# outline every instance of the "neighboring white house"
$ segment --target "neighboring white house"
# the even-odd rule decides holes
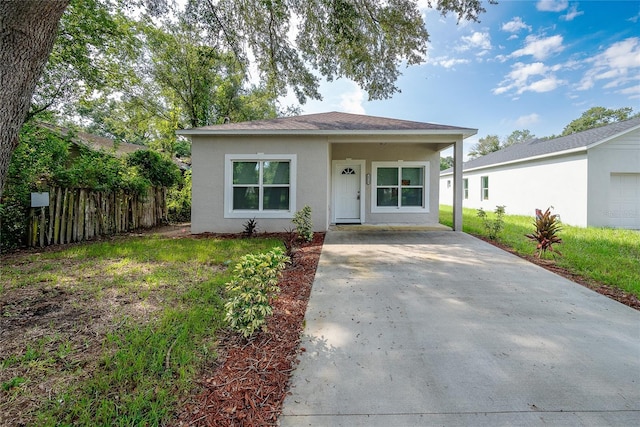
[[[455,152],[462,154],[462,140],[478,132],[474,129],[359,115],[333,112],[240,123],[232,123],[184,130],[177,133],[190,137],[192,144],[192,232],[240,232],[248,219],[256,218],[261,230],[280,232],[291,227],[291,219],[296,211],[308,204],[312,209],[312,220],[316,231],[326,230],[330,224],[342,223],[373,224],[437,224],[439,220],[439,151],[454,145]],[[461,230],[461,202],[455,207],[460,216],[453,228]],[[459,172],[462,166],[461,154],[458,158]]]
[[[553,206],[553,213],[559,214],[563,222],[572,225],[640,229],[640,118],[635,118],[562,137],[548,140],[533,140],[517,144],[464,163],[463,168],[463,206],[471,208],[481,208],[490,211],[499,205],[505,205],[507,214],[535,215],[535,208],[543,209]],[[452,204],[452,169],[440,172],[440,204]]]

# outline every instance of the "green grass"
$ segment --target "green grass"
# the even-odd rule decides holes
[[[186,398],[193,389],[195,378],[205,364],[216,359],[216,334],[223,326],[223,288],[230,275],[226,266],[234,265],[242,255],[267,251],[282,244],[279,240],[262,238],[229,240],[203,239],[163,239],[156,236],[74,246],[57,252],[47,252],[14,258],[0,269],[3,285],[0,296],[11,291],[22,292],[53,287],[71,296],[78,313],[91,312],[92,307],[108,306],[116,294],[116,301],[126,300],[128,304],[112,314],[114,318],[98,343],[92,345],[90,334],[80,341],[74,331],[57,330],[55,325],[49,325],[49,339],[30,342],[26,338],[22,350],[0,355],[0,377],[3,390],[13,394],[4,401],[0,398],[0,411],[8,410],[11,404],[19,402],[21,393],[30,398],[37,395],[37,382],[57,377],[58,391],[49,399],[44,400],[30,416],[35,424],[47,426],[72,425],[165,425],[171,420],[181,399]],[[76,330],[92,326],[79,316]],[[95,352],[92,360],[83,360],[83,352]],[[4,315],[10,317],[14,313],[7,311]]]
[[[596,228],[585,228],[563,225],[559,235],[564,242],[556,247],[563,254],[555,258],[558,265],[592,280],[630,292],[640,297],[640,231],[631,230]],[[505,228],[498,236],[498,241],[507,245],[522,254],[533,255],[535,251],[535,243],[523,236],[534,231],[533,216],[505,215]],[[482,221],[477,216],[477,210],[464,208],[463,213],[463,231],[471,234],[487,236]],[[452,227],[452,207],[440,205],[440,222]]]

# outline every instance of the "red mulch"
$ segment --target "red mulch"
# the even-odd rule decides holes
[[[279,284],[281,292],[273,304],[273,315],[267,320],[267,331],[258,333],[255,337],[247,341],[237,334],[229,333],[221,339],[218,364],[215,370],[200,381],[203,391],[185,405],[178,417],[178,424],[184,426],[274,426],[281,411],[290,376],[296,364],[298,348],[302,332],[304,316],[324,238],[324,233],[315,233],[312,242],[302,244],[297,250],[293,264],[285,270]]]
[[[530,262],[538,265],[550,271],[617,301],[634,309],[640,310],[640,300],[636,295],[626,292],[621,289],[612,287],[584,277],[558,265],[552,260],[541,259],[534,256],[521,254],[509,247],[499,242],[493,241],[483,236],[475,235],[474,236],[506,251],[525,259]]]

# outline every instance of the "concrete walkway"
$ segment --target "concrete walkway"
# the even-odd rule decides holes
[[[545,425],[580,426],[640,426],[640,313],[461,232],[329,231],[325,241],[306,316],[306,327],[300,364],[293,374],[291,393],[285,400],[280,426],[492,426]]]

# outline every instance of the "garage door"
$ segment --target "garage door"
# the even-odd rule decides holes
[[[609,214],[610,226],[617,228],[640,229],[640,174],[636,173],[612,173],[610,181],[610,205]]]

